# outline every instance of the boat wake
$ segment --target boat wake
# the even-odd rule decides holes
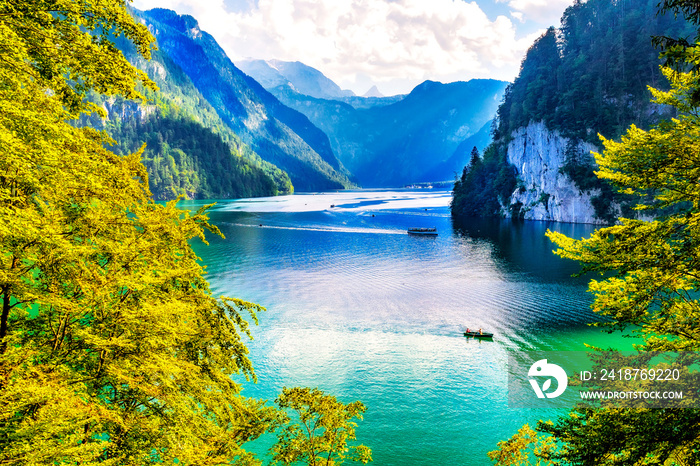
[[[405,235],[405,230],[393,229],[366,228],[356,227],[340,227],[318,226],[283,226],[279,225],[253,224],[239,223],[221,222],[223,224],[240,227],[263,229],[291,230],[302,231],[315,231],[320,232],[343,233],[376,234]]]

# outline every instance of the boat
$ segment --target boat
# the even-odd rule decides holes
[[[430,228],[408,228],[407,233],[410,234],[414,235],[431,236],[437,236],[438,234],[437,230],[434,226]]]
[[[465,331],[464,334],[465,337],[484,338],[493,338],[493,333],[482,332],[476,331]]]

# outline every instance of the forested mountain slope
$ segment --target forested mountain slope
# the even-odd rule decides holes
[[[331,149],[327,136],[300,113],[285,106],[255,81],[236,68],[213,38],[199,29],[197,21],[189,16],[180,16],[171,10],[156,9],[145,12],[137,12],[137,17],[146,23],[157,40],[160,51],[182,69],[200,93],[230,128],[263,159],[287,171],[296,189],[302,191],[336,189],[352,186],[346,173]]]
[[[590,151],[599,147],[598,133],[609,138],[619,136],[632,122],[644,128],[669,115],[670,110],[651,104],[647,86],[667,87],[659,69],[659,51],[652,46],[651,36],[687,37],[693,32],[685,20],[656,14],[657,0],[590,0],[586,2],[577,1],[564,12],[560,29],[551,28],[531,46],[522,64],[519,76],[506,90],[504,100],[498,109],[494,141],[475,168],[469,166],[455,187],[453,214],[458,216],[481,215],[510,215],[533,219],[581,222],[604,222],[613,220],[624,208],[624,200],[615,196],[609,187],[596,180]]]
[[[142,89],[148,99],[148,103],[127,101],[119,97],[109,98],[93,95],[93,99],[107,111],[108,119],[104,121],[94,114],[81,121],[94,127],[106,129],[118,144],[113,150],[125,154],[135,151],[146,143],[142,161],[148,170],[151,191],[156,199],[167,200],[182,195],[188,198],[233,198],[267,196],[293,192],[293,187],[287,174],[274,165],[262,160],[223,122],[181,69],[166,55],[159,51],[154,52],[150,61],[144,60],[127,41],[117,38],[116,43],[130,62],[147,73],[160,89],[156,92]]]
[[[146,89],[140,89],[148,100],[143,102],[128,101],[120,97],[107,98],[93,93],[90,98],[107,111],[107,119],[103,120],[96,114],[81,117],[81,123],[105,130],[115,139],[117,146],[111,149],[119,153],[126,154],[137,150],[146,143],[142,160],[149,173],[150,189],[155,199],[167,200],[182,196],[192,199],[258,197],[289,193],[293,192],[293,186],[287,174],[272,164],[263,160],[254,152],[223,122],[214,109],[194,86],[188,76],[162,51],[153,51],[151,60],[145,60],[135,49],[131,43],[120,37],[114,39],[117,46],[129,61],[138,68],[144,70],[160,89],[156,92]]]
[[[292,192],[292,186],[287,174],[274,167],[270,170],[253,160],[242,157],[233,144],[225,142],[222,135],[203,125],[186,114],[170,111],[156,113],[144,119],[130,118],[116,123],[110,132],[118,145],[113,150],[125,154],[132,153],[145,143],[146,147],[142,160],[149,173],[149,184],[155,199],[170,200],[182,195],[190,199],[225,199],[270,196]],[[246,152],[251,150],[244,146]]]

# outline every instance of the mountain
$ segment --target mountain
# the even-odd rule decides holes
[[[349,90],[342,90],[338,85],[316,69],[299,62],[288,62],[277,60],[244,60],[235,62],[239,69],[256,80],[266,89],[282,86],[287,86],[299,93],[322,99],[336,99],[354,96],[353,92]]]
[[[310,191],[340,189],[353,186],[343,166],[335,156],[326,135],[302,114],[284,105],[257,82],[235,67],[212,36],[200,29],[196,20],[190,16],[181,16],[171,10],[154,9],[144,12],[135,12],[138,18],[147,25],[157,41],[160,52],[181,69],[204,98],[214,109],[223,122],[262,158],[287,172],[297,191]]]
[[[399,101],[406,97],[406,95],[393,95],[395,96],[377,97],[354,96],[335,99],[350,105],[356,109],[367,109],[371,108],[390,105]]]
[[[182,195],[191,199],[225,199],[270,196],[292,192],[292,185],[288,177],[283,172],[281,183],[259,166],[235,153],[230,146],[219,134],[184,115],[171,115],[155,114],[143,120],[129,118],[114,127],[110,132],[112,137],[120,143],[115,151],[124,154],[136,151],[145,143],[147,147],[141,159],[149,172],[149,186],[155,199],[170,200]]]
[[[488,146],[491,141],[491,129],[493,120],[490,120],[478,131],[461,142],[452,155],[446,160],[437,165],[424,175],[424,179],[433,181],[438,180],[454,180],[462,171],[464,166],[468,164],[470,160],[472,149],[475,148],[481,152]]]
[[[199,92],[185,73],[168,56],[157,50],[153,52],[151,61],[144,60],[135,50],[132,43],[119,36],[114,42],[132,64],[146,72],[159,88],[158,92],[141,89],[148,99],[148,103],[127,101],[121,98],[92,95],[91,99],[105,110],[107,118],[103,119],[96,114],[81,119],[78,123],[106,130],[118,144],[112,148],[116,153],[125,154],[137,151],[146,143],[142,159],[149,175],[149,187],[155,199],[168,200],[181,196],[191,199],[256,197],[290,193],[294,189],[287,174],[272,164],[263,160],[254,152],[223,122],[214,109]]]
[[[379,90],[376,85],[374,85],[361,97],[385,97]]]
[[[343,101],[320,99],[301,94],[287,87],[279,87],[270,89],[283,103],[305,114],[311,121],[328,135],[334,152],[345,166],[355,175],[359,183],[366,187],[384,187],[401,186],[415,182],[440,180],[430,179],[430,175],[439,173],[445,179],[453,179],[452,166],[441,171],[437,168],[452,157],[461,143],[483,130],[485,125],[493,118],[507,83],[494,80],[474,80],[467,82],[443,83],[427,81],[418,86],[407,96],[372,99],[373,105],[354,106]],[[356,101],[364,98],[352,97]]]
[[[530,47],[522,64],[519,76],[506,90],[503,102],[498,109],[493,143],[487,148],[482,159],[471,165],[455,186],[452,212],[454,216],[492,215],[521,217],[527,219],[590,223],[605,223],[613,221],[621,214],[632,216],[625,198],[595,176],[595,162],[590,152],[602,150],[598,134],[611,138],[619,137],[632,123],[645,128],[673,115],[670,109],[650,104],[651,95],[647,87],[668,88],[660,70],[659,51],[652,46],[651,36],[688,37],[694,33],[691,25],[682,18],[675,19],[672,15],[656,15],[658,0],[619,1],[589,0],[585,2],[577,1],[564,12],[560,29],[551,28]]]
[[[249,59],[236,62],[236,66],[259,83],[267,90],[278,97],[289,93],[298,94],[317,99],[334,100],[346,103],[356,108],[366,108],[389,105],[403,99],[406,95],[400,95],[384,97],[374,85],[364,96],[356,96],[351,90],[343,90],[335,83],[318,70],[300,62],[286,62],[278,60],[260,60]]]

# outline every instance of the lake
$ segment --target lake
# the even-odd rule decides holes
[[[213,293],[237,297],[266,306],[249,347],[259,383],[245,385],[246,395],[273,400],[284,386],[315,386],[348,402],[360,399],[368,410],[358,429],[358,439],[372,449],[375,466],[491,464],[485,454],[525,423],[553,417],[553,412],[508,408],[506,367],[509,353],[525,350],[583,350],[583,342],[599,346],[625,344],[586,325],[595,319],[589,308],[591,297],[586,292],[587,279],[570,277],[579,267],[552,254],[553,245],[544,235],[547,227],[577,238],[591,234],[593,226],[488,219],[454,226],[449,213],[450,192],[430,190],[361,190],[218,202],[210,212],[211,221],[221,229],[227,239],[211,238],[211,246],[194,245],[206,266]],[[461,333],[468,327],[495,333],[493,341],[466,339]],[[438,237],[418,237],[405,234],[408,227],[437,227]],[[187,200],[182,207],[193,208],[204,203]]]

